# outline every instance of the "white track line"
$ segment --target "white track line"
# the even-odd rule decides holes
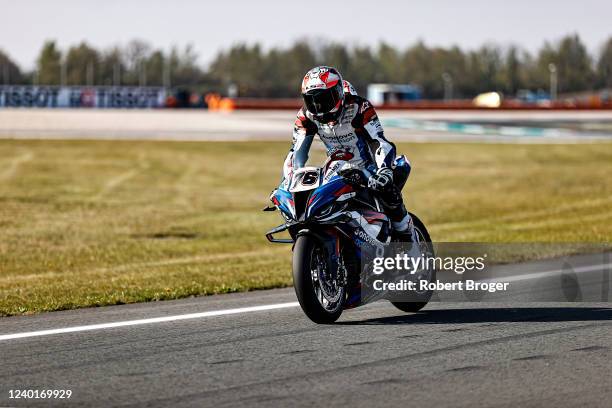
[[[81,326],[45,330],[10,334],[0,335],[0,341],[41,336],[87,331],[121,327],[150,324],[183,320],[246,313],[297,307],[299,302],[289,302],[283,303],[257,306],[222,310],[204,312],[153,318],[105,323]]]
[[[68,333],[97,330],[112,328],[168,322],[210,317],[263,311],[297,307],[300,306],[298,302],[283,303],[257,306],[204,312],[143,319],[70,327],[37,331],[0,335],[0,341]],[[567,271],[563,270],[553,270],[548,271],[482,280],[481,282],[511,282],[549,277],[558,275]],[[577,273],[582,273],[600,270],[607,267],[612,267],[612,263],[594,265],[567,269]]]

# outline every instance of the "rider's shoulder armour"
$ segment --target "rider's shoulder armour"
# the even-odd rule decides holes
[[[351,95],[350,100],[351,104],[356,105],[355,113],[352,119],[352,124],[355,129],[362,128],[371,121],[377,119],[377,114],[374,108],[370,102],[366,99],[360,96],[356,95]]]

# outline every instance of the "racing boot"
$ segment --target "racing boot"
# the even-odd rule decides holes
[[[391,220],[394,232],[394,238],[399,241],[414,243],[418,243],[418,237],[415,231],[412,218],[407,211],[403,202],[403,198],[399,189],[397,188],[391,188],[390,190],[381,194],[381,197],[385,211]]]
[[[392,223],[396,238],[400,241],[404,242],[415,243],[419,243],[419,239],[414,227],[414,224],[412,218],[408,212],[404,208],[405,215],[398,221],[392,221]]]

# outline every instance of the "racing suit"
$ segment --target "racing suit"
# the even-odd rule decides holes
[[[408,176],[410,166],[395,167],[396,152],[395,145],[385,138],[382,126],[372,105],[364,98],[358,96],[351,84],[344,80],[345,99],[343,109],[336,121],[328,123],[317,122],[304,107],[298,111],[293,132],[293,144],[285,160],[283,170],[283,178],[289,180],[294,170],[304,166],[308,159],[309,151],[315,135],[319,136],[326,148],[328,156],[337,151],[349,152],[349,162],[364,172],[365,176],[369,177],[379,169],[385,167],[393,170],[394,185],[385,191],[378,192],[386,213],[390,218],[396,231],[406,231],[409,227],[412,234],[412,221],[403,203],[401,189]]]

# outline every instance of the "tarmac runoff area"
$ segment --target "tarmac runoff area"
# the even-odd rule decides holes
[[[200,141],[290,140],[295,115],[294,111],[239,111],[228,113],[199,110],[109,110],[65,109],[0,109],[0,138],[33,139],[114,139]],[[612,131],[580,131],[570,128],[555,128],[555,124],[571,121],[575,122],[612,123],[612,111],[492,111],[382,111],[378,112],[388,137],[394,141],[431,142],[461,141],[469,142],[516,143],[573,143],[612,140]],[[546,122],[546,127],[537,127]],[[531,121],[540,125],[530,125]]]
[[[68,403],[73,406],[288,407],[304,407],[336,405],[355,407],[577,407],[609,407],[612,394],[610,375],[612,368],[612,309],[610,305],[610,255],[597,254],[500,266],[495,280],[514,283],[541,301],[433,301],[418,313],[403,313],[384,300],[344,312],[335,325],[315,325],[301,312],[292,288],[85,309],[0,319],[0,352],[2,359],[0,406],[56,406]],[[71,390],[70,400],[9,399],[9,390],[44,389]],[[583,302],[544,302],[562,291],[565,271],[558,268],[566,259],[573,267],[574,294],[579,293]]]

